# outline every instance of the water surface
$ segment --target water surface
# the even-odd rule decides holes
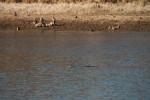
[[[0,100],[150,100],[150,33],[103,33],[99,32],[95,33],[83,32],[84,33],[74,32],[69,32],[67,33],[59,32],[8,32],[1,31],[0,38]]]

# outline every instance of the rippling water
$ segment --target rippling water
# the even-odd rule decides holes
[[[101,33],[99,32],[95,33],[83,32],[85,33],[70,32],[66,33],[56,32],[31,32],[33,33],[27,32],[5,32],[1,31],[0,38],[0,100],[150,100],[150,33]]]

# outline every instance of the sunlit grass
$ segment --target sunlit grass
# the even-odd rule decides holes
[[[0,10],[1,14],[14,14],[12,13],[16,12],[23,15],[42,14],[57,14],[66,13],[75,14],[73,13],[79,14],[83,14],[95,12],[99,13],[116,14],[123,14],[130,13],[128,14],[137,13],[150,13],[150,6],[149,4],[144,6],[140,4],[132,3],[128,3],[124,4],[120,3],[121,4],[102,3],[103,4],[95,3],[67,3],[51,4],[33,3],[29,4],[23,3],[8,3],[10,4],[4,3],[0,3]]]

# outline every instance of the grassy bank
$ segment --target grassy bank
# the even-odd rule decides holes
[[[144,6],[138,3],[120,3],[116,4],[110,3],[85,3],[81,2],[83,3],[61,3],[53,4],[33,3],[29,4],[25,3],[0,3],[0,29],[3,30],[17,30],[15,29],[19,27],[19,29],[23,30],[36,29],[52,30],[57,31],[150,31],[150,5],[148,4]],[[33,23],[36,18],[39,22],[39,18],[44,18],[46,24],[50,23],[52,17],[56,18],[56,26],[52,27],[36,27]]]
[[[91,14],[95,12],[97,13],[106,14],[150,14],[150,5],[147,5],[143,6],[139,4],[134,3],[118,4],[104,3],[106,4],[90,3],[69,3],[51,4],[31,3],[33,4],[19,3],[9,3],[11,4],[4,3],[0,3],[0,10],[1,14],[14,14],[15,12],[19,15],[21,16],[26,15],[30,16],[31,15],[38,15],[55,14],[68,13],[78,15],[87,14]]]

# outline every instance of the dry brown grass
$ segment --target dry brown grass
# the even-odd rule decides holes
[[[0,10],[1,14],[14,14],[14,12],[17,12],[17,14],[22,15],[37,15],[52,14],[56,14],[67,13],[80,15],[85,14],[91,14],[95,12],[97,13],[108,14],[141,14],[147,13],[145,14],[150,14],[150,5],[147,5],[143,6],[139,4],[135,3],[117,4],[105,3],[107,4],[89,3],[69,3],[51,4],[33,3],[32,4],[20,3],[14,4],[16,3],[9,3],[11,4],[4,3],[0,3]]]
[[[0,2],[12,3],[16,2],[17,4],[17,2],[28,3],[74,3],[85,2],[83,3],[87,2],[85,3],[91,3],[95,2],[100,3],[104,3],[108,2],[117,3],[122,2],[123,3],[127,3],[132,2],[130,3],[134,2],[138,2],[144,4],[148,2],[150,2],[150,0],[0,0]]]

